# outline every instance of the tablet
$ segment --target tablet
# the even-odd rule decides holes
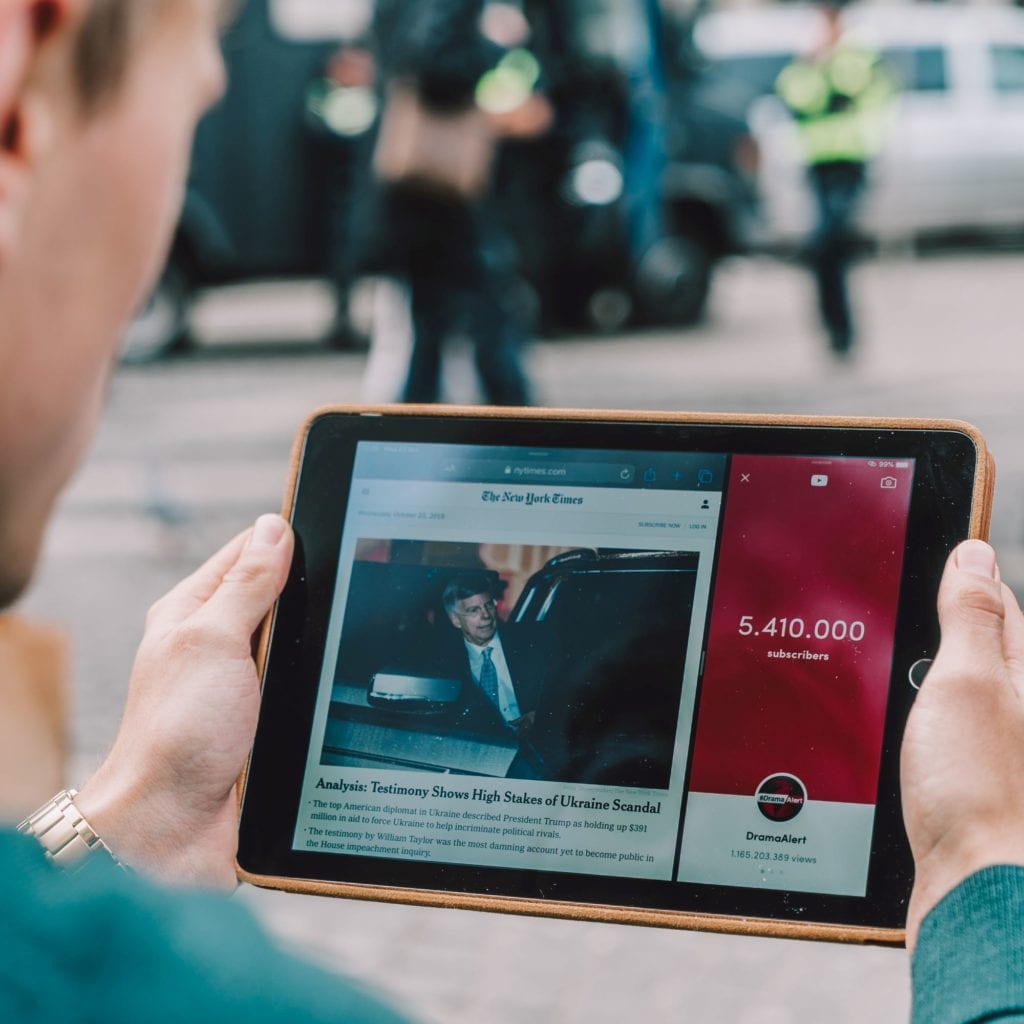
[[[254,883],[309,893],[760,934],[900,943],[913,876],[898,795],[898,753],[904,721],[939,639],[934,600],[945,558],[957,541],[987,534],[994,470],[980,434],[964,423],[406,407],[321,409],[299,431],[286,509],[298,536],[293,570],[261,644],[262,704],[254,748],[242,787],[239,876]]]

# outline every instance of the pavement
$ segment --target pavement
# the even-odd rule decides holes
[[[98,763],[113,736],[147,605],[262,511],[279,508],[292,436],[303,416],[317,404],[358,400],[364,354],[329,351],[311,340],[329,313],[316,287],[258,287],[209,295],[196,317],[204,345],[194,353],[150,366],[121,368],[112,382],[109,407],[91,455],[58,509],[37,582],[25,602],[28,611],[66,624],[75,643],[74,780],[80,780]],[[853,280],[862,323],[860,351],[854,365],[837,367],[826,355],[814,321],[810,283],[800,268],[766,259],[735,260],[721,269],[706,322],[692,331],[654,331],[537,343],[528,355],[541,401],[561,406],[953,417],[979,425],[994,450],[1000,471],[992,530],[1007,581],[1024,593],[1024,404],[1020,398],[1024,351],[1018,339],[1024,316],[1024,256],[1013,252],[887,259],[858,266]],[[425,1021],[508,1023],[528,1019],[601,1024],[635,1016],[764,1024],[829,1020],[833,1024],[906,1019],[909,1001],[906,957],[899,951],[732,937],[348,902],[245,889],[239,895],[283,940],[331,966],[379,986]],[[467,352],[456,350],[446,373],[447,398],[470,401],[477,396]]]

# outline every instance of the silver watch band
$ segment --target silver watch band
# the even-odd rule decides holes
[[[116,863],[120,863],[78,810],[74,802],[77,790],[63,790],[27,818],[18,827],[18,831],[34,837],[40,844],[49,859],[68,873],[75,873],[97,854],[108,856]]]

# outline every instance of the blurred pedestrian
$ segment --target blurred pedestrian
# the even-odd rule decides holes
[[[639,266],[665,236],[661,191],[666,159],[665,124],[665,74],[662,57],[662,31],[663,15],[658,0],[642,0],[627,5],[615,4],[622,26],[632,28],[627,45],[620,43],[622,65],[626,81],[629,106],[624,170],[628,204],[630,245],[634,260]]]
[[[894,91],[894,83],[878,53],[851,40],[844,31],[841,3],[831,1],[820,6],[824,21],[822,37],[813,52],[790,63],[777,78],[776,91],[796,119],[804,159],[817,205],[817,224],[807,250],[816,279],[820,309],[832,353],[842,360],[851,357],[856,337],[848,291],[847,274],[855,239],[854,220],[865,185],[867,165],[881,145],[886,111]]]
[[[371,352],[367,380],[377,391],[371,398],[397,398],[410,402],[433,402],[439,399],[442,356],[446,339],[461,331],[473,342],[477,370],[487,402],[503,405],[528,405],[531,396],[520,353],[525,331],[510,296],[516,293],[514,260],[490,207],[488,194],[496,148],[502,137],[543,131],[550,111],[535,89],[540,69],[524,50],[506,48],[483,35],[483,0],[420,0],[414,5],[397,0],[380,0],[376,7],[373,32],[383,105],[365,199],[360,203],[354,243],[356,264],[361,272],[397,280],[407,289],[413,346],[404,383],[381,395],[380,349]]]
[[[311,158],[310,187],[313,193],[318,264],[327,267],[336,292],[336,316],[328,335],[331,344],[343,348],[361,344],[364,339],[350,317],[351,288],[353,284],[351,259],[349,255],[358,173],[379,109],[373,57],[364,41],[356,37],[333,51],[308,85],[305,98],[304,121]]]

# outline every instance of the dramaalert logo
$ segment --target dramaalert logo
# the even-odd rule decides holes
[[[765,778],[757,788],[755,795],[757,806],[762,815],[772,821],[781,822],[789,821],[797,816],[803,808],[806,798],[806,790],[802,782],[794,776],[786,773],[778,773]]]

